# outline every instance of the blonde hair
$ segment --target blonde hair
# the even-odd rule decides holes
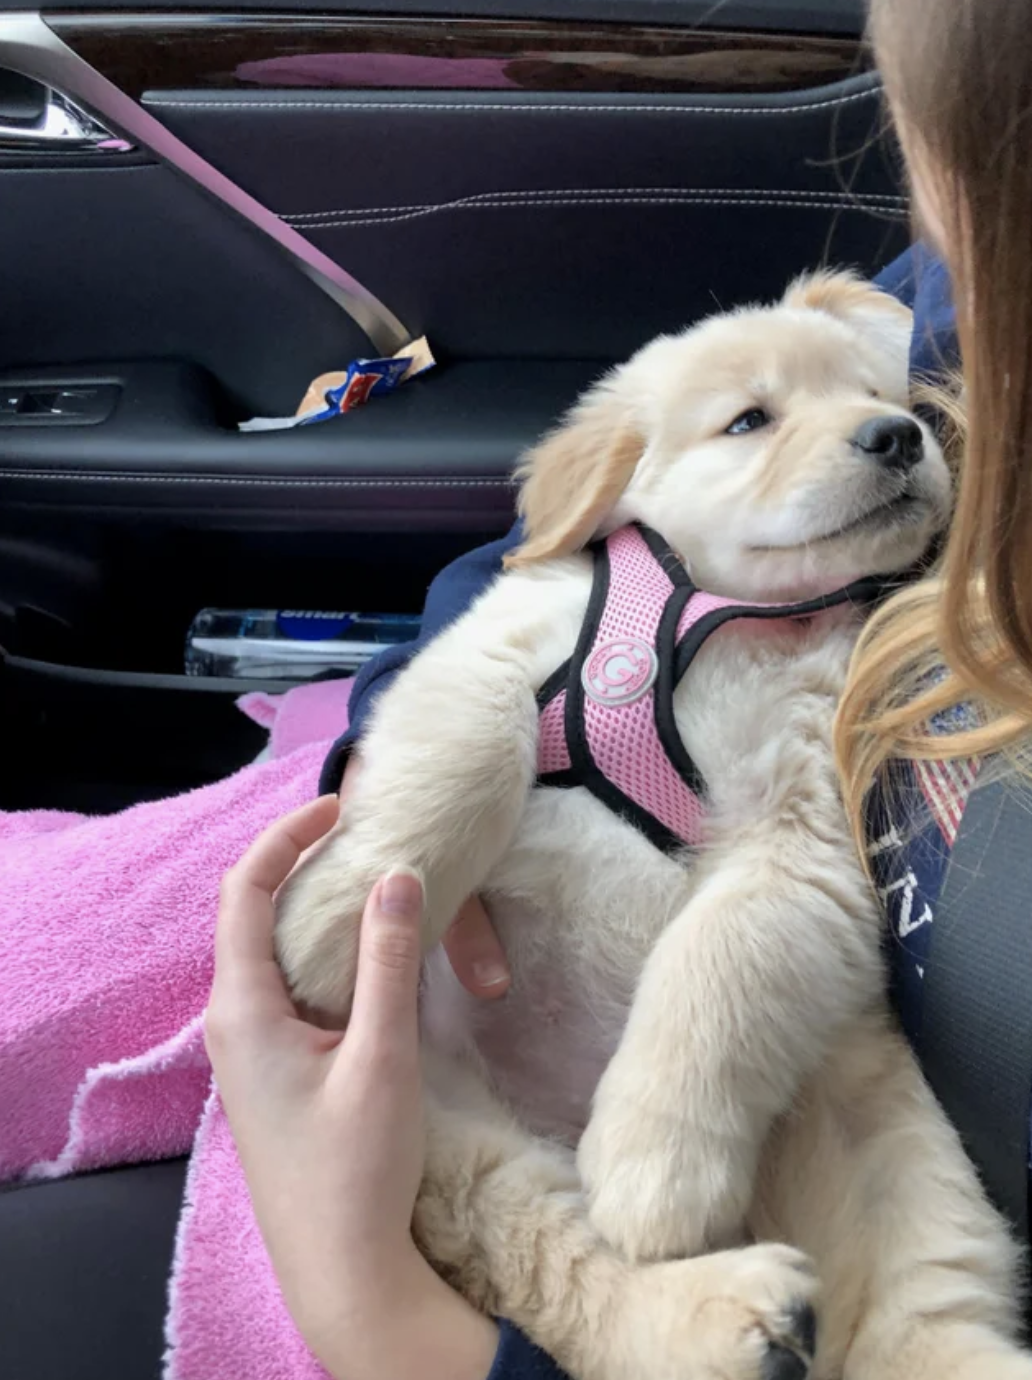
[[[846,802],[858,842],[863,840],[866,797],[890,759],[944,759],[1008,753],[1020,768],[1027,765],[1032,723],[1032,261],[1027,241],[1032,215],[1032,73],[1029,44],[1032,2],[997,5],[980,0],[873,0],[873,37],[892,103],[911,148],[936,177],[957,305],[958,332],[965,369],[963,410],[957,397],[939,401],[958,426],[967,412],[953,521],[941,561],[928,577],[893,597],[870,621],[858,645],[836,725],[836,749]],[[964,703],[974,707],[974,718],[946,735],[935,734],[931,719]]]

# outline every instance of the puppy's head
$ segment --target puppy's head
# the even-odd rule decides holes
[[[660,337],[600,382],[577,404],[562,424],[523,459],[520,507],[527,537],[509,561],[516,566],[577,550],[593,537],[635,519],[657,529],[684,558],[697,584],[722,596],[773,601],[825,593],[863,575],[894,572],[916,561],[946,521],[951,491],[947,468],[932,433],[908,409],[908,359],[912,314],[897,302],[849,273],[811,275],[794,283],[780,304],[711,318],[676,337]]]

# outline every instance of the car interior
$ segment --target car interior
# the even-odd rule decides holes
[[[907,214],[878,85],[861,38],[861,0],[564,0],[386,0],[346,9],[307,0],[271,11],[241,0],[228,12],[191,3],[84,9],[58,0],[41,15],[0,2],[0,693],[13,744],[0,784],[0,808],[114,809],[216,779],[257,753],[263,734],[233,707],[244,685],[182,674],[185,632],[200,607],[419,611],[429,578],[453,556],[509,527],[513,460],[608,363],[710,311],[779,294],[794,273],[827,261],[874,273],[906,244]],[[239,432],[242,419],[292,414],[315,376],[426,336],[438,366],[389,396],[321,425],[261,433]]]
[[[430,578],[456,555],[507,530],[514,516],[513,463],[594,377],[660,332],[675,331],[713,310],[780,295],[793,275],[827,262],[873,275],[909,242],[907,200],[863,30],[863,0],[285,0],[49,2],[42,12],[0,0],[0,706],[7,729],[0,809],[114,810],[214,781],[254,758],[266,737],[234,704],[243,691],[285,684],[185,674],[184,644],[192,618],[203,607],[419,613]],[[240,431],[243,420],[293,415],[312,380],[360,358],[387,356],[425,336],[437,365],[392,393],[327,422],[284,430]],[[154,1314],[160,1320],[163,1278],[154,1275]],[[64,1185],[51,1192],[59,1223]],[[180,1182],[168,1179],[170,1212]]]

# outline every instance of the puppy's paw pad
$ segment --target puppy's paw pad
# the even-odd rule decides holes
[[[817,1313],[810,1302],[801,1302],[790,1311],[785,1323],[785,1334],[803,1355],[812,1360],[816,1352],[817,1334]]]
[[[798,1353],[777,1343],[773,1343],[768,1346],[762,1363],[761,1380],[807,1380],[810,1370],[810,1363]]]

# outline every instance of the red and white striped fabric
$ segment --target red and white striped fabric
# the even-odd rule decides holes
[[[980,764],[976,758],[962,758],[949,761],[924,761],[916,763],[916,775],[927,805],[948,847],[952,849],[967,800],[974,786]]]

